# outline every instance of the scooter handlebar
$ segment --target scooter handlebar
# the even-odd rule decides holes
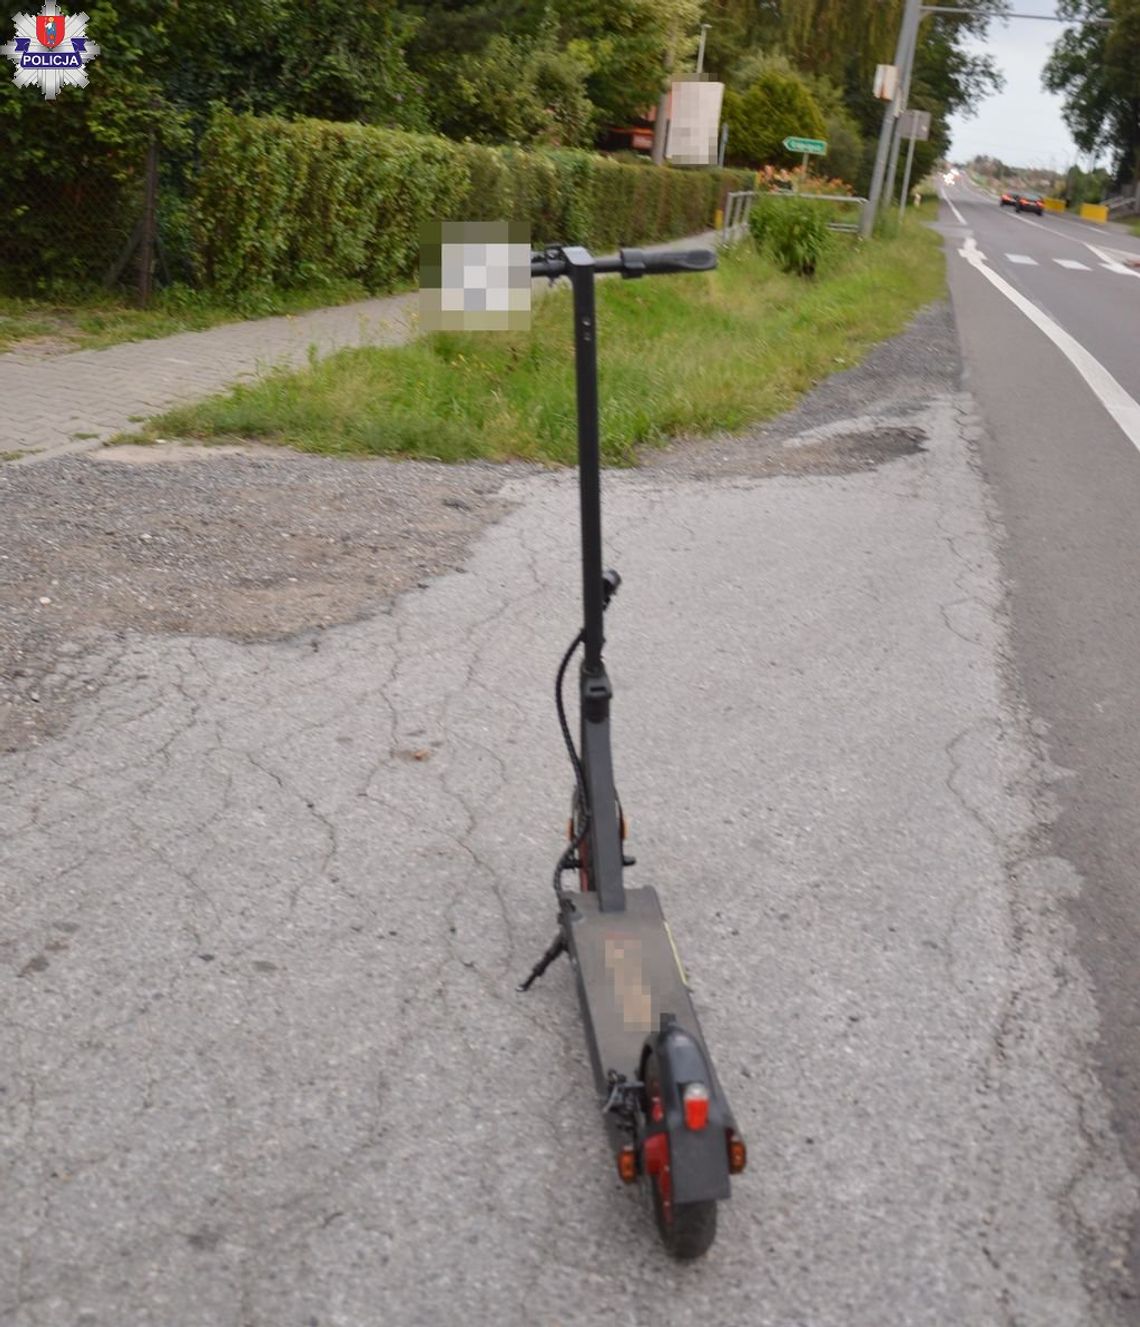
[[[717,254],[707,247],[686,250],[656,250],[624,249],[620,251],[621,269],[623,277],[631,278],[643,275],[705,271],[717,268]]]
[[[552,279],[569,274],[572,267],[591,267],[596,274],[619,273],[626,279],[658,274],[709,271],[717,267],[717,254],[710,248],[699,248],[684,250],[665,249],[647,250],[635,248],[622,249],[617,255],[593,259],[582,249],[572,249],[573,259],[566,258],[566,250],[559,248],[531,254],[531,277],[547,277]]]

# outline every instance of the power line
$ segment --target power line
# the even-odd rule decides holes
[[[1112,19],[1087,19],[1075,20],[1056,15],[1021,13],[986,12],[973,9],[953,6],[923,5],[919,11],[923,14],[957,14],[989,20],[1026,19],[1061,22],[1076,25],[1090,24],[1111,27]]]

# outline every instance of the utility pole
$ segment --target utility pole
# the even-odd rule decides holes
[[[918,29],[923,13],[923,6],[918,6],[909,34],[909,40],[905,51],[903,68],[900,72],[901,96],[899,107],[899,116],[896,120],[887,175],[887,184],[885,192],[886,205],[889,207],[893,201],[896,175],[902,137],[901,124],[901,115],[909,109],[909,96],[916,54]]]
[[[908,200],[908,194],[915,150],[915,137],[912,133],[910,138],[899,206],[899,223],[902,224]]]
[[[699,45],[696,68],[696,74],[699,79],[703,73],[703,69],[706,41],[706,35],[712,24],[703,23],[699,26],[701,28]]]
[[[881,199],[888,155],[897,118],[905,104],[902,88],[903,67],[913,44],[912,30],[916,37],[922,0],[907,0],[896,47],[895,66],[897,73],[895,95],[885,110],[874,168],[868,205],[864,208],[860,229],[860,237],[867,238],[872,231]]]
[[[672,70],[675,58],[675,37],[671,37],[666,63],[667,83],[659,98],[654,126],[654,135],[651,159],[654,164],[660,166],[664,164],[671,93]]]

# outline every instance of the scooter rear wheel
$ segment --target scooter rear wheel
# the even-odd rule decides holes
[[[703,1256],[713,1244],[717,1228],[717,1203],[712,1200],[678,1204],[673,1199],[670,1161],[666,1150],[662,1164],[655,1174],[648,1175],[657,1230],[667,1253],[677,1260],[691,1260]],[[651,1052],[647,1057],[645,1067],[645,1085],[650,1124],[656,1123],[664,1116],[657,1056]]]

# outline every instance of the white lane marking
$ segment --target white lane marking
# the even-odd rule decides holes
[[[1021,254],[1007,253],[1006,257],[1008,261],[1014,264],[1029,265],[1037,265],[1037,260],[1029,256]]]
[[[1090,271],[1089,267],[1085,264],[1077,260],[1071,259],[1054,258],[1054,262],[1060,266],[1067,269],[1073,270]]]
[[[964,218],[948,195],[944,193],[943,196],[944,200],[951,209],[960,224],[965,225],[966,223]]]
[[[1048,226],[1025,217],[1018,217],[1019,220],[1043,230],[1054,236],[1080,245],[1088,249],[1101,261],[1101,265],[1110,271],[1140,278],[1140,272],[1123,264],[1120,260],[1120,254],[1130,258],[1134,256],[1127,251],[1107,251],[1082,239],[1078,236],[1066,233],[1063,227]],[[1072,265],[1065,260],[1055,260],[1063,266]],[[1066,218],[1070,220],[1079,220],[1079,218]]]
[[[1072,222],[1089,227],[1098,227],[1101,223],[1089,222],[1067,213],[1057,214],[1056,219],[1062,224],[1046,226],[1039,221],[1034,221],[1024,217],[1018,218],[1027,224],[1035,226],[1046,231],[1055,237],[1061,238],[1083,246],[1090,249],[1099,256],[1103,256],[1102,251],[1082,238],[1077,234],[1069,233],[1066,228],[1065,222]],[[1118,250],[1117,253],[1123,253],[1130,258],[1135,257],[1140,258],[1140,255],[1135,255],[1126,250]],[[1123,269],[1130,272],[1130,268]]]
[[[980,251],[972,237],[968,237],[959,253],[1045,334],[1071,363],[1135,447],[1140,451],[1140,405],[1085,347],[987,265],[984,254]]]
[[[1112,253],[1089,243],[1083,242],[1088,249],[1100,260],[1102,266],[1108,270],[1117,273],[1140,278],[1140,271],[1126,266],[1117,259],[1113,257]]]

